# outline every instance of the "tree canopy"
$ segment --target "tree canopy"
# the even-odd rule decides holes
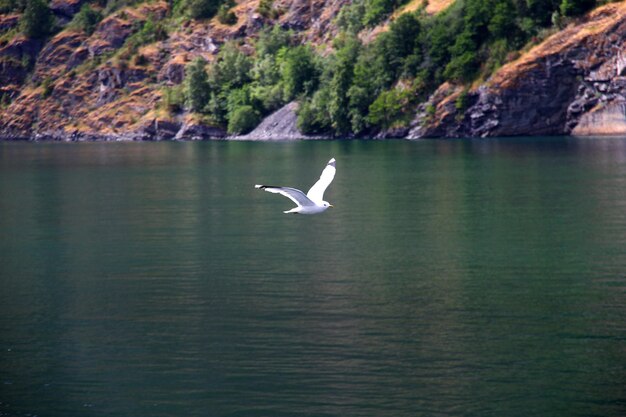
[[[487,76],[505,62],[510,53],[521,48],[553,24],[555,14],[566,17],[579,15],[595,5],[594,0],[458,0],[443,13],[428,16],[423,10],[401,14],[390,23],[387,31],[380,33],[373,42],[363,44],[356,32],[388,17],[392,11],[403,4],[403,0],[357,0],[343,7],[336,21],[343,30],[335,39],[332,54],[321,55],[308,45],[302,45],[293,32],[282,29],[277,25],[260,33],[254,53],[246,55],[235,41],[227,42],[208,69],[208,81],[199,76],[199,63],[193,62],[188,72],[187,101],[193,110],[205,113],[218,122],[227,124],[229,131],[241,133],[253,128],[252,122],[294,99],[299,100],[298,125],[303,132],[343,135],[364,134],[407,122],[410,111],[445,81],[461,84],[469,84],[478,78]]]

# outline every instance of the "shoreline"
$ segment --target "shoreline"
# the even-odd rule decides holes
[[[403,137],[384,137],[376,136],[354,137],[342,137],[322,136],[310,137],[258,138],[243,136],[235,136],[179,138],[173,138],[161,139],[132,134],[112,135],[84,134],[79,135],[37,134],[29,136],[23,135],[0,136],[0,143],[95,143],[99,142],[116,143],[124,142],[128,143],[135,142],[213,142],[217,141],[226,142],[253,142],[276,143],[310,141],[390,141],[404,140],[408,141],[435,140],[447,141],[452,140],[462,140],[519,138],[532,139],[545,138],[600,139],[619,139],[626,140],[626,135],[616,134],[572,135],[510,135],[482,137],[423,137],[419,138]]]

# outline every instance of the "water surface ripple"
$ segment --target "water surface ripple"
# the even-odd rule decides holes
[[[0,143],[0,416],[373,416],[624,416],[626,407],[626,139],[520,138],[452,141],[346,141],[275,143],[250,142],[29,144]],[[337,175],[325,197],[336,207],[319,216],[286,216],[281,213],[292,206],[289,200],[253,189],[255,183],[276,183],[308,189],[330,157],[337,158]]]

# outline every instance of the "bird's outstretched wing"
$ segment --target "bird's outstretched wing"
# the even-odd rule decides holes
[[[280,194],[290,199],[300,207],[315,206],[315,204],[301,191],[295,188],[274,186],[262,185],[257,185],[254,186],[257,188],[262,189],[268,192]]]
[[[330,184],[333,180],[335,175],[336,169],[335,165],[336,161],[333,157],[328,163],[322,172],[320,178],[310,189],[307,194],[307,197],[314,202],[320,204],[323,200],[323,195],[326,189]]]

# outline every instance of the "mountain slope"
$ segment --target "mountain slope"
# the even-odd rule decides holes
[[[172,116],[160,110],[165,87],[181,85],[186,65],[199,55],[211,63],[223,43],[235,39],[242,43],[242,48],[250,50],[259,30],[272,22],[257,14],[258,1],[243,1],[233,9],[238,18],[233,26],[221,24],[216,18],[206,21],[182,20],[179,27],[169,17],[171,10],[166,2],[145,3],[117,11],[101,21],[91,35],[69,27],[45,42],[28,39],[20,35],[0,44],[0,96],[12,98],[0,111],[0,135],[8,138],[97,139],[161,139],[174,137],[185,138],[185,130],[196,138],[199,132],[222,138],[225,134],[222,128],[208,126],[187,112]],[[283,11],[274,23],[299,30],[306,42],[321,42],[332,35],[329,24],[346,0],[287,1],[276,1],[273,6]],[[138,36],[148,21],[154,25],[163,23],[171,26],[167,38],[140,45],[129,58],[129,42]],[[9,30],[18,26],[18,15],[9,15],[0,17],[0,29],[3,22]]]
[[[435,114],[428,116],[423,113],[416,121],[409,137],[443,137],[574,134],[583,135],[608,134],[626,134],[626,55],[626,1],[607,5],[596,10],[578,22],[553,35],[516,60],[504,66],[485,83],[465,92],[467,105],[463,109],[456,105],[458,98],[464,91],[460,88],[452,89],[448,86],[448,95],[441,91],[431,98],[430,107],[436,109]]]
[[[240,0],[229,11],[235,15],[235,23],[225,24],[218,19],[191,19],[180,13],[177,1],[140,3],[111,11],[89,31],[75,24],[77,12],[83,13],[85,0],[55,0],[49,5],[64,29],[43,41],[20,34],[20,13],[0,14],[0,137],[7,139],[116,140],[210,139],[246,133],[272,113],[274,117],[245,137],[278,138],[283,128],[289,137],[306,137],[299,128],[316,136],[440,137],[534,134],[611,134],[624,132],[624,50],[626,2],[608,4],[577,20],[519,58],[501,67],[483,84],[476,82],[508,50],[528,37],[528,24],[512,18],[513,10],[490,11],[485,0],[459,0],[451,7],[449,1],[433,2],[420,12],[421,1],[396,2],[393,10],[377,15],[378,25],[363,26],[380,0],[273,0]],[[199,57],[208,63],[208,79],[200,107],[190,106],[189,68]],[[272,27],[284,28],[283,48],[263,53],[259,41]],[[216,69],[228,54],[238,63],[229,72],[248,65],[242,81],[231,81]],[[350,32],[356,27],[360,34],[356,39]],[[434,94],[427,98],[440,83],[447,80]],[[509,0],[493,0],[504,6]]]

